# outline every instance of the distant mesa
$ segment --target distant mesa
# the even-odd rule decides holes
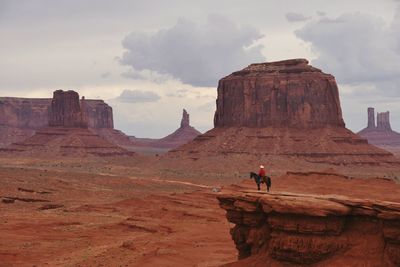
[[[190,116],[187,111],[183,109],[182,117],[181,121],[180,126],[176,131],[163,138],[159,139],[139,138],[131,137],[131,141],[134,142],[135,146],[144,147],[155,148],[155,149],[159,148],[164,150],[168,150],[176,148],[187,143],[191,141],[202,133],[200,132],[190,125]]]
[[[391,153],[368,144],[367,140],[363,139],[346,128],[343,120],[337,84],[333,76],[309,65],[306,59],[293,59],[275,62],[254,64],[221,79],[218,84],[218,93],[213,129],[197,137],[191,142],[168,153],[166,157],[166,164],[171,164],[171,160],[176,160],[176,166],[183,165],[182,161],[192,162],[194,166],[216,170],[226,168],[227,164],[236,170],[247,170],[254,167],[260,162],[264,162],[283,172],[291,168],[295,170],[303,166],[318,168],[329,165],[360,166],[398,163]]]
[[[82,117],[79,123],[75,117],[82,115],[78,115],[78,106],[72,107],[72,100],[77,104],[76,98],[79,98],[78,93],[71,91],[65,91],[58,90],[54,92],[54,99],[49,98],[26,98],[0,97],[0,147],[6,146],[12,143],[22,141],[34,134],[36,130],[49,126],[64,125],[70,124],[72,120],[79,128],[79,124],[82,124]],[[113,109],[102,100],[85,100],[85,104],[81,108],[80,112],[84,112],[86,122],[88,127],[102,132],[113,131]],[[59,110],[61,106],[67,106],[71,108],[73,112],[71,115],[55,112],[53,116],[49,115],[50,110]],[[64,100],[63,95],[64,95],[68,96]],[[124,140],[128,140],[127,135]]]
[[[27,155],[68,156],[85,156],[89,155],[104,156],[129,155],[134,154],[108,141],[97,133],[95,128],[89,128],[89,126],[101,126],[108,129],[113,134],[112,109],[101,101],[88,101],[83,98],[80,100],[77,92],[57,90],[50,101],[41,100],[37,102],[33,101],[27,101],[27,104],[38,103],[50,103],[47,110],[48,119],[47,120],[48,126],[35,130],[34,135],[23,141],[16,142],[5,148],[0,150],[8,153],[17,153]],[[35,108],[35,105],[28,105],[28,111]],[[96,108],[98,103],[102,110],[100,113]],[[28,117],[33,115],[28,112],[25,114]],[[46,113],[43,107],[40,114]],[[21,106],[17,105],[16,110],[21,109]],[[39,127],[40,123],[35,124]]]
[[[362,137],[367,139],[369,143],[387,149],[396,153],[400,151],[400,134],[392,129],[390,121],[390,111],[385,112],[377,113],[377,120],[375,125],[375,109],[371,107],[368,110],[368,120],[367,127],[357,133]]]

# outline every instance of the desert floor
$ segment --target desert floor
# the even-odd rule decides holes
[[[32,159],[0,158],[0,267],[19,266],[219,266],[236,260],[237,253],[229,232],[230,226],[225,217],[225,213],[218,205],[216,194],[229,191],[255,189],[254,182],[246,177],[219,178],[205,177],[174,177],[170,173],[167,178],[137,166],[151,166],[151,159],[138,157],[129,160],[101,159]],[[323,175],[315,173],[274,176],[272,192],[283,192],[346,195],[355,197],[400,202],[400,183],[384,178],[359,179],[336,175]]]

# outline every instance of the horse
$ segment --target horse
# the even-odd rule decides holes
[[[250,179],[254,179],[254,180],[257,185],[257,189],[260,190],[260,185],[263,183],[265,183],[267,187],[267,189],[268,193],[271,186],[271,178],[269,176],[261,177],[257,174],[253,172],[250,172]]]

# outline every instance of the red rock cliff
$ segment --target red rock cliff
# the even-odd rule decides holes
[[[317,128],[327,126],[344,127],[339,98],[338,88],[334,77],[308,65],[308,61],[303,58],[269,63],[253,64],[220,80],[218,88],[217,108],[214,121],[215,127],[280,127]]]
[[[66,91],[58,90],[53,93],[53,100],[52,100],[49,112],[49,126],[54,127],[58,126],[69,127],[78,127],[85,128],[88,124],[85,115],[84,109],[81,109],[81,105],[79,99],[79,94],[74,91]]]
[[[39,129],[49,125],[49,116],[48,111],[51,105],[52,99],[19,98],[7,97],[0,97],[0,125],[12,127],[34,129]],[[107,128],[114,129],[113,120],[113,111],[111,107],[102,100],[97,100],[85,99],[85,106],[88,122],[88,126],[95,129],[102,128]]]
[[[48,109],[51,103],[51,99],[34,99],[22,98],[0,97],[0,125],[4,126],[33,129],[36,129],[44,127],[48,125]]]
[[[227,211],[226,216],[229,222],[236,224],[230,232],[238,250],[240,262],[231,266],[287,266],[293,264],[320,266],[400,266],[400,203],[362,199],[357,199],[336,195],[322,195],[283,193],[266,194],[265,193],[245,193],[227,194],[218,196],[221,207]]]

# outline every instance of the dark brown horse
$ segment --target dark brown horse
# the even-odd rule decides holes
[[[269,192],[272,183],[271,182],[271,178],[268,176],[261,177],[257,174],[253,172],[250,172],[250,179],[254,179],[254,180],[257,185],[257,189],[260,190],[260,185],[263,183],[265,183],[267,187],[267,192]]]

